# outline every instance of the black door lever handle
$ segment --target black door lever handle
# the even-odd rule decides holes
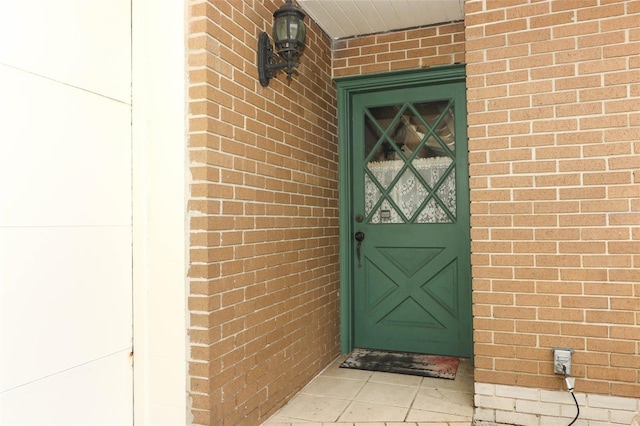
[[[365,238],[365,234],[363,232],[359,231],[357,232],[356,232],[354,236],[357,242],[356,253],[357,251],[358,264],[359,269],[361,266],[361,248],[362,242]]]

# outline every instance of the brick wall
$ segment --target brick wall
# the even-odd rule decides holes
[[[189,146],[191,182],[189,208],[190,228],[189,367],[189,394],[194,424],[255,425],[270,415],[339,353],[337,162],[336,98],[330,71],[330,42],[309,19],[306,48],[297,73],[289,83],[281,72],[265,89],[257,82],[256,49],[259,32],[271,32],[272,14],[283,1],[196,1],[190,1],[189,46]]]
[[[333,45],[333,76],[337,77],[393,71],[459,63],[464,61],[464,26],[462,22],[446,24],[403,31],[399,31],[352,38],[335,41]]]
[[[640,2],[592,0],[568,1],[466,1],[464,22],[329,42],[312,21],[299,73],[289,84],[280,74],[267,89],[258,85],[254,49],[259,31],[269,31],[278,1],[192,1],[189,43],[191,196],[190,393],[195,424],[254,424],[273,412],[338,352],[337,144],[335,91],[329,78],[467,62],[468,83],[476,383],[496,400],[506,388],[531,400],[525,388],[539,388],[538,402],[561,389],[562,381],[552,374],[552,346],[572,346],[577,391],[584,394],[602,394],[621,402],[640,396],[640,181]]]
[[[640,390],[640,141],[640,2],[591,0],[569,1],[469,1],[465,4],[472,226],[472,251],[476,382],[481,383],[559,390],[564,382],[552,372],[552,347],[573,347],[573,374],[578,392],[638,398]]]

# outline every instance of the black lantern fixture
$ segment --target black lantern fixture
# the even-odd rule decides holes
[[[286,0],[285,4],[274,12],[273,38],[277,54],[273,52],[273,47],[266,32],[260,34],[258,45],[258,70],[260,83],[264,87],[268,86],[270,78],[274,77],[278,70],[282,69],[287,73],[287,77],[290,81],[294,68],[299,66],[297,60],[303,51],[306,32],[304,21],[306,14],[301,10],[292,4],[292,0]]]

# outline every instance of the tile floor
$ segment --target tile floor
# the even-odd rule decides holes
[[[441,379],[339,368],[340,363],[347,357],[343,354],[315,378],[283,407],[262,425],[267,426],[326,426],[330,425],[353,426],[467,426],[472,425],[473,405],[473,370],[468,360],[461,360],[455,380]]]

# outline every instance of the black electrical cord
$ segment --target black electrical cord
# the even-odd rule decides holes
[[[569,386],[569,383],[567,379],[566,369],[566,365],[562,365],[562,367],[566,383],[567,383],[567,387],[572,396],[576,406],[577,411],[576,415],[569,425],[567,426],[571,426],[575,423],[579,416],[580,412],[579,405],[575,396],[573,387]]]
[[[573,389],[571,389],[570,392],[573,398],[576,405],[577,411],[575,418],[571,421],[568,426],[570,426],[574,424],[578,418],[578,417],[580,413],[579,406],[577,400],[573,391]]]

